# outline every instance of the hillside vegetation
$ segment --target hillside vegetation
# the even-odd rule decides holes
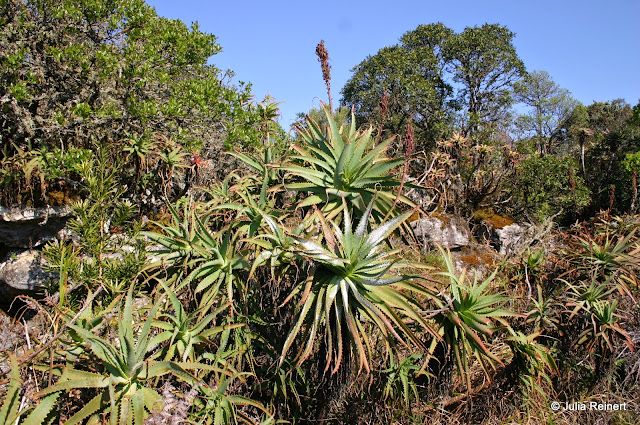
[[[211,424],[330,423],[334,424],[495,423],[639,423],[640,390],[639,228],[637,175],[640,170],[640,108],[619,99],[582,106],[545,71],[528,71],[512,43],[514,35],[504,26],[485,24],[456,33],[441,23],[422,25],[358,64],[335,106],[331,97],[329,55],[322,41],[316,48],[328,94],[328,104],[302,114],[291,134],[278,125],[278,103],[269,97],[258,103],[247,84],[238,84],[207,61],[221,50],[214,36],[179,21],[162,18],[142,0],[18,0],[0,2],[0,200],[3,226],[17,226],[6,211],[47,211],[39,226],[46,224],[54,207],[69,208],[63,231],[27,243],[43,262],[37,290],[11,295],[0,333],[0,424]],[[464,247],[443,244],[417,232],[424,220],[467,225],[470,242]],[[552,402],[617,404],[617,410],[552,409]],[[1,269],[27,251],[0,238]],[[523,230],[508,248],[495,235],[511,225]]]

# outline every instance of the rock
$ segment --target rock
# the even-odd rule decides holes
[[[8,207],[0,206],[0,221],[11,222],[26,222],[47,220],[53,218],[68,217],[73,211],[70,206],[35,208],[26,208]]]
[[[56,235],[57,239],[63,242],[69,242],[75,246],[79,246],[81,239],[77,233],[70,229],[65,227],[60,230]]]
[[[20,248],[27,249],[43,245],[47,242],[56,238],[56,234],[65,227],[66,223],[74,210],[69,206],[38,208],[9,208],[0,206],[0,245],[11,248]]]
[[[0,295],[14,296],[23,293],[29,293],[38,289],[48,281],[54,277],[53,274],[44,270],[44,261],[38,252],[32,251],[24,251],[10,254],[6,260],[0,264]]]
[[[411,225],[417,238],[422,241],[425,245],[439,245],[445,248],[454,249],[470,245],[470,233],[467,222],[462,218],[450,215],[439,214],[436,216],[432,216],[424,218],[411,222]]]
[[[20,338],[20,333],[21,329],[16,325],[12,323],[10,317],[0,311],[0,351],[7,351],[14,352],[17,344]],[[7,373],[10,369],[10,365],[8,361],[5,363],[0,363],[0,373]]]
[[[486,211],[480,211],[473,214],[477,224],[474,230],[479,240],[487,243],[502,255],[510,255],[514,250],[525,233],[525,228],[509,217]]]
[[[518,245],[521,239],[525,232],[525,229],[520,225],[516,223],[512,224],[499,229],[495,229],[495,233],[497,237],[497,241],[499,246],[499,253],[502,255],[510,255]]]
[[[452,259],[456,273],[460,274],[465,269],[467,276],[472,282],[475,279],[482,280],[490,274],[499,256],[491,249],[483,245],[475,244],[473,246],[465,247],[459,251],[451,252]]]

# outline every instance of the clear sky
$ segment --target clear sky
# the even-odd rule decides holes
[[[340,99],[340,91],[351,75],[351,69],[384,46],[396,44],[401,36],[421,24],[440,22],[458,32],[469,26],[479,26],[485,23],[500,23],[516,34],[514,42],[518,53],[528,70],[546,70],[560,86],[569,90],[575,98],[585,104],[622,98],[634,106],[640,99],[640,0],[547,0],[525,1],[513,0],[491,1],[373,0],[369,1],[245,0],[208,1],[202,0],[147,0],[161,16],[182,20],[187,23],[198,21],[202,30],[214,34],[223,50],[210,61],[223,70],[230,69],[236,73],[235,81],[251,82],[257,101],[269,94],[281,103],[281,123],[287,130],[298,112],[305,112],[326,100],[326,94],[314,48],[323,38],[331,59],[333,97],[336,104]]]

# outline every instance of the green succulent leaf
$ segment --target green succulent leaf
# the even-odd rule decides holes
[[[423,347],[422,340],[415,333],[416,326],[434,337],[440,338],[420,313],[424,308],[412,296],[431,298],[434,292],[424,285],[419,277],[403,274],[390,274],[401,265],[393,259],[399,250],[388,250],[385,244],[387,237],[406,220],[410,213],[403,214],[378,226],[368,233],[369,216],[374,208],[374,197],[364,212],[354,232],[352,218],[345,200],[342,201],[343,208],[342,231],[336,222],[319,211],[320,221],[324,230],[323,241],[313,241],[294,236],[295,250],[300,256],[313,260],[315,267],[313,275],[294,289],[288,300],[296,294],[303,294],[300,301],[302,307],[297,319],[286,340],[281,355],[281,365],[285,360],[285,356],[297,339],[301,337],[297,358],[298,365],[311,354],[316,344],[316,339],[324,332],[327,348],[326,368],[332,367],[333,374],[341,367],[345,350],[353,350],[358,358],[360,368],[370,369],[369,360],[372,354],[366,324],[371,324],[381,333],[389,349],[397,342]],[[405,290],[401,292],[396,285],[403,285]]]

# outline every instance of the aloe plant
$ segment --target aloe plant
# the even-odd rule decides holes
[[[381,371],[387,375],[387,380],[383,392],[385,398],[393,398],[401,394],[405,405],[408,406],[412,397],[418,399],[418,391],[415,379],[418,376],[425,373],[422,368],[418,363],[423,356],[421,353],[414,353],[406,357],[400,359],[396,362],[391,356],[392,363],[388,369]]]
[[[586,282],[579,282],[576,284],[564,281],[569,289],[568,295],[570,300],[566,303],[567,307],[574,307],[569,317],[571,319],[582,310],[588,314],[591,312],[592,308],[595,303],[608,301],[615,290],[611,277],[601,284],[596,275],[592,275],[588,287]]]
[[[146,171],[147,167],[147,162],[149,154],[150,154],[158,149],[159,145],[148,137],[148,135],[135,133],[131,134],[127,134],[127,138],[124,140],[125,144],[122,148],[122,151],[127,153],[126,160],[128,161],[130,157],[135,157],[135,175],[136,179],[139,179],[142,173]]]
[[[108,413],[110,424],[131,424],[142,425],[145,418],[162,399],[156,390],[152,388],[151,381],[164,375],[171,374],[184,381],[194,384],[196,380],[187,370],[212,370],[224,373],[220,368],[212,365],[194,362],[156,361],[155,346],[151,344],[150,333],[154,317],[161,305],[157,302],[151,310],[141,330],[135,339],[133,309],[133,284],[127,294],[122,316],[118,320],[118,344],[116,345],[86,329],[72,324],[68,325],[85,343],[102,364],[104,373],[83,370],[68,364],[62,371],[61,376],[57,383],[38,392],[35,396],[40,397],[73,389],[84,388],[93,388],[99,390],[97,395],[72,416],[65,424],[70,425],[78,424],[88,418],[92,421],[96,421],[100,412]]]
[[[245,324],[231,324],[220,326],[210,326],[216,319],[219,314],[229,307],[226,303],[207,314],[209,306],[205,305],[189,313],[185,309],[173,291],[166,286],[164,282],[160,282],[164,289],[164,294],[169,298],[174,314],[164,313],[158,317],[168,319],[168,321],[154,321],[152,325],[164,330],[154,337],[150,343],[151,347],[161,342],[169,341],[165,349],[165,360],[171,360],[176,356],[184,362],[188,360],[192,362],[196,360],[195,350],[197,345],[209,343],[211,337],[226,330],[243,326]]]
[[[418,328],[435,336],[436,334],[420,313],[423,309],[419,302],[408,294],[430,298],[434,292],[419,282],[418,276],[390,273],[402,265],[393,259],[401,249],[385,250],[385,240],[412,212],[407,212],[382,224],[371,232],[367,231],[369,217],[376,201],[371,200],[356,228],[353,228],[351,214],[344,200],[344,231],[333,221],[326,222],[323,215],[319,213],[325,232],[322,246],[319,242],[294,237],[298,254],[314,262],[314,270],[307,280],[296,287],[285,303],[301,292],[299,303],[302,307],[283,347],[281,363],[298,336],[304,336],[297,358],[298,365],[304,361],[313,350],[317,337],[323,333],[326,344],[326,369],[333,365],[332,373],[336,373],[341,365],[344,351],[354,349],[359,360],[359,367],[370,371],[369,360],[372,354],[370,334],[366,329],[368,321],[383,335],[388,350],[392,349],[394,341],[421,347],[424,341],[416,334]],[[408,326],[407,321],[413,321],[413,326]]]
[[[488,367],[501,362],[487,347],[486,342],[496,329],[492,320],[496,320],[508,326],[503,317],[518,315],[500,308],[508,299],[500,294],[489,294],[487,290],[496,277],[497,269],[483,281],[479,283],[476,275],[472,284],[467,283],[466,269],[461,274],[456,273],[450,254],[441,248],[448,271],[440,274],[448,281],[448,290],[442,292],[442,299],[435,299],[440,308],[438,313],[434,318],[440,325],[439,332],[445,341],[453,350],[458,371],[465,380],[470,391],[471,385],[468,366],[469,358],[473,353],[488,377]]]
[[[173,207],[169,207],[173,220],[172,225],[160,225],[166,233],[144,232],[146,237],[163,247],[155,252],[161,259],[147,267],[152,268],[175,266],[180,278],[180,284],[173,290],[178,291],[192,282],[196,282],[195,293],[204,292],[202,299],[213,299],[224,283],[228,303],[233,303],[234,284],[238,282],[236,276],[237,271],[250,268],[242,254],[235,252],[236,244],[235,235],[229,230],[212,233],[206,222],[197,216],[189,201],[184,203],[183,219]],[[186,270],[186,276],[182,276],[184,270]]]
[[[240,409],[238,407],[249,406],[266,415],[265,419],[259,423],[263,425],[271,424],[275,423],[271,414],[260,402],[243,396],[230,394],[228,392],[228,387],[235,381],[251,374],[244,372],[236,372],[236,373],[221,380],[214,386],[200,386],[201,399],[195,402],[198,411],[194,416],[203,418],[203,423],[207,425],[221,425],[225,424],[234,425],[241,423],[252,425],[256,424],[255,420]]]
[[[552,384],[549,374],[557,373],[558,371],[555,361],[549,349],[535,340],[542,334],[539,331],[529,335],[508,328],[511,335],[505,339],[513,353],[513,358],[512,363],[515,367],[515,372],[518,379],[523,386],[523,393],[527,398],[534,390],[544,397],[546,397],[546,393],[539,383],[544,380],[550,387]]]
[[[351,125],[338,128],[335,119],[328,108],[324,106],[324,112],[329,126],[323,131],[312,118],[307,117],[307,126],[297,128],[303,142],[292,146],[298,154],[291,159],[305,165],[285,164],[280,167],[291,174],[305,181],[285,185],[288,189],[312,193],[300,203],[299,207],[322,204],[322,211],[330,218],[336,217],[343,208],[342,198],[346,199],[349,205],[354,206],[360,216],[366,210],[366,206],[375,198],[372,216],[379,222],[392,210],[397,201],[413,207],[412,201],[397,192],[402,182],[388,174],[396,167],[403,163],[404,158],[392,159],[387,157],[385,153],[393,138],[374,146],[376,140],[372,136],[373,128],[363,131],[356,130],[355,117],[352,115]]]
[[[0,408],[0,424],[23,425],[40,425],[45,423],[49,418],[50,413],[60,395],[60,392],[54,392],[39,400],[35,407],[25,407],[21,402],[20,392],[23,382],[20,374],[20,370],[17,357],[12,353],[8,353],[10,368],[10,377],[9,382],[2,406]],[[21,422],[21,420],[28,412],[28,414]]]
[[[275,186],[278,175],[278,171],[273,165],[275,160],[273,147],[269,146],[263,148],[262,156],[242,153],[240,152],[229,152],[229,154],[239,159],[252,168],[259,176],[253,177],[260,186],[259,196],[259,200],[256,206],[259,208],[264,209],[267,204],[267,195],[270,187]],[[243,195],[241,191],[239,195]]]
[[[586,239],[578,238],[579,245],[582,249],[573,254],[574,260],[577,264],[577,268],[593,275],[597,275],[606,279],[612,278],[621,291],[633,298],[630,286],[638,286],[637,276],[640,269],[640,244],[636,235],[638,229],[634,228],[624,236],[612,236],[607,229],[603,242],[599,243],[596,238],[590,237]]]
[[[537,298],[529,297],[530,301],[533,305],[532,309],[526,313],[527,318],[526,323],[533,323],[535,332],[536,332],[546,329],[557,329],[559,325],[559,319],[556,312],[559,305],[552,297],[544,297],[542,286],[538,284],[537,289]]]
[[[598,346],[601,353],[614,351],[614,338],[618,338],[622,339],[629,349],[633,351],[634,343],[629,333],[617,323],[619,317],[615,312],[617,305],[617,300],[609,301],[603,301],[599,300],[592,303],[592,307],[589,322],[589,326],[580,334],[576,343],[578,345],[584,345],[588,350]]]

